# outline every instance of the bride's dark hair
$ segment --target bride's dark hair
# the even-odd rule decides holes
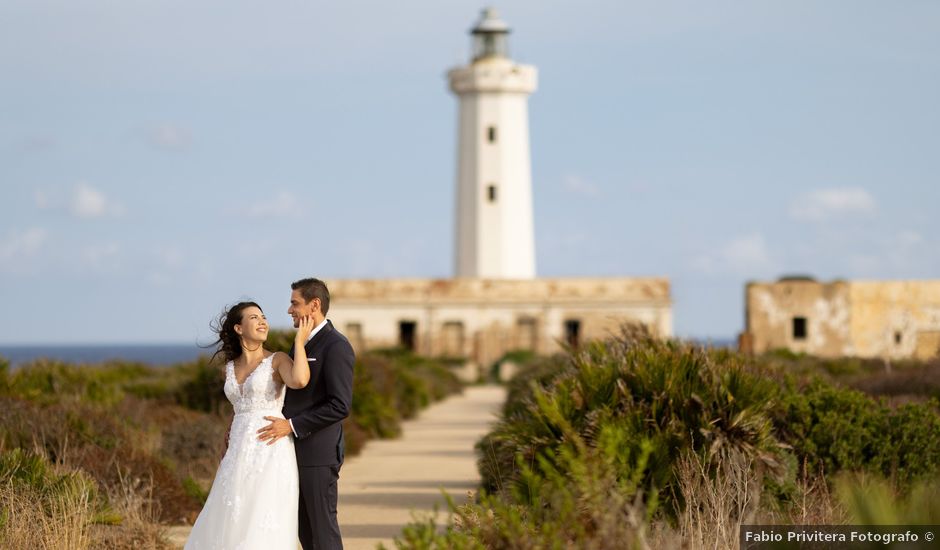
[[[243,311],[249,307],[261,308],[257,303],[250,301],[244,301],[236,304],[224,311],[212,325],[212,330],[217,334],[217,338],[209,347],[215,346],[216,350],[210,361],[215,359],[220,353],[226,362],[236,360],[242,353],[242,348],[239,336],[235,331],[234,326],[242,323]]]

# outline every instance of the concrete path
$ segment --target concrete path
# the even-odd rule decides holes
[[[442,511],[447,509],[441,489],[447,491],[459,505],[467,501],[468,492],[475,491],[479,482],[474,445],[489,429],[505,399],[505,389],[493,386],[467,387],[461,395],[447,399],[428,408],[416,419],[403,423],[403,436],[394,440],[375,440],[368,442],[361,454],[347,461],[341,471],[338,515],[346,550],[373,550],[380,542],[393,549],[392,539],[400,534],[402,527],[412,520],[412,511],[432,511],[437,503]]]
[[[340,473],[338,515],[346,550],[373,550],[380,542],[390,549],[394,548],[393,538],[399,535],[403,526],[412,521],[412,512],[432,512],[436,503],[443,512],[447,509],[441,490],[446,490],[458,505],[466,502],[469,492],[475,491],[479,482],[474,445],[489,429],[505,399],[505,389],[494,386],[467,387],[462,395],[451,397],[422,411],[417,419],[402,423],[402,437],[394,440],[370,440],[358,456],[347,459]],[[169,530],[169,538],[181,548],[189,532],[189,527],[174,527]]]

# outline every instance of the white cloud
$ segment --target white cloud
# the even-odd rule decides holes
[[[48,232],[43,228],[34,227],[21,231],[15,231],[4,238],[0,243],[0,261],[5,266],[11,268],[15,268],[15,263],[36,255],[48,239]]]
[[[299,199],[291,193],[282,191],[269,198],[257,201],[243,210],[244,214],[250,217],[257,218],[267,218],[271,217],[275,218],[289,216],[296,216],[302,214],[304,210]]]
[[[844,187],[814,190],[801,196],[791,204],[790,214],[793,219],[818,222],[848,215],[864,215],[873,213],[877,207],[875,200],[870,193],[864,189],[856,187]]]
[[[600,190],[598,186],[577,175],[568,175],[563,182],[564,188],[571,193],[592,197],[596,197],[600,194]]]
[[[156,148],[171,151],[183,151],[189,149],[192,142],[191,133],[188,129],[178,125],[166,123],[156,126],[147,130],[146,135],[148,143]]]
[[[107,197],[100,191],[92,187],[85,183],[79,183],[75,188],[71,199],[70,208],[71,213],[78,218],[89,219],[99,218],[107,216],[121,216],[124,212],[123,206]],[[36,203],[40,203],[38,197]]]
[[[693,267],[699,271],[707,274],[730,273],[747,277],[755,277],[768,275],[773,272],[774,263],[763,235],[757,233],[738,237],[728,242],[717,250],[710,254],[705,254],[692,261]]]

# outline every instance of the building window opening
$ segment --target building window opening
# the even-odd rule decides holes
[[[458,321],[448,321],[443,324],[441,354],[446,357],[462,357],[464,354],[464,326],[462,322]]]
[[[363,341],[362,326],[360,322],[351,322],[346,324],[346,330],[345,334],[353,347],[359,352],[364,351]]]
[[[804,317],[794,317],[792,322],[793,336],[793,340],[805,340],[807,337],[807,319]]]
[[[491,143],[495,143],[497,138],[497,131],[495,126],[489,126],[487,130],[487,134],[488,142]]]
[[[902,342],[902,333],[899,331],[895,331],[894,334],[894,343],[899,346]]]
[[[566,320],[564,324],[565,326],[565,340],[570,347],[575,348],[579,347],[580,343],[581,322],[578,320]]]
[[[416,347],[416,322],[410,321],[401,321],[399,324],[399,345],[403,348],[410,351],[415,351]]]
[[[494,203],[496,202],[497,192],[496,186],[492,184],[488,186],[487,194],[489,202]]]
[[[537,348],[537,322],[535,318],[531,317],[523,317],[518,319],[517,323],[518,335],[518,348],[527,351],[535,351]]]

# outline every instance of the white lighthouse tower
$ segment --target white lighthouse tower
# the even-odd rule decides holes
[[[536,88],[537,72],[534,66],[516,64],[508,57],[508,26],[493,9],[486,9],[472,31],[473,56],[469,65],[454,68],[448,73],[450,88],[459,97],[458,148],[456,211],[456,277],[502,279],[531,279],[535,277],[535,259],[527,99]]]

